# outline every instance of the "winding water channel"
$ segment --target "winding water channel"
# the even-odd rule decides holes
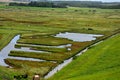
[[[19,57],[15,57],[9,56],[7,55],[9,54],[11,50],[21,51],[34,52],[38,53],[42,52],[46,52],[44,51],[29,50],[31,49],[29,48],[23,47],[19,49],[17,49],[14,47],[17,42],[17,40],[21,39],[20,38],[20,35],[18,35],[14,37],[7,46],[3,48],[0,52],[0,65],[3,66],[10,66],[8,65],[4,62],[4,59],[8,58],[21,60],[25,60],[38,61],[46,61],[44,60],[43,60],[32,58]],[[55,37],[66,38],[71,40],[80,42],[91,41],[96,39],[96,37],[100,37],[104,35],[87,34],[75,33],[71,33],[65,32],[67,33],[63,33],[55,34],[57,35],[53,37]],[[65,66],[70,63],[73,59],[73,57],[69,58],[71,59],[65,60],[64,61],[64,62],[60,64],[51,71],[45,76],[45,78],[49,78],[50,77],[60,70]],[[64,44],[66,45],[54,46],[45,46],[48,47],[52,47],[59,48],[70,47],[73,45],[69,44]],[[81,55],[83,53],[89,49],[87,48],[85,49],[76,55],[77,56]],[[30,46],[44,46],[42,45],[31,45],[30,43]],[[71,50],[71,48],[67,49],[70,50]]]
[[[21,49],[18,49],[14,48],[14,47],[16,43],[18,39],[19,41],[20,35],[18,35],[14,37],[7,46],[3,48],[0,52],[0,65],[3,66],[10,66],[8,65],[4,62],[4,59],[8,58],[21,60],[25,60],[38,61],[45,61],[43,60],[31,58],[17,57],[12,57],[7,55],[9,54],[11,50],[25,51],[34,52],[42,52],[40,51],[30,50],[25,48]]]

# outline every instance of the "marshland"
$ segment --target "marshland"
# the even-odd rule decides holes
[[[120,78],[120,51],[119,46],[120,48],[120,9],[111,9],[89,8],[70,7],[66,8],[46,8],[36,7],[14,6],[6,6],[0,3],[0,59],[0,71],[0,80],[13,80],[14,76],[27,74],[28,76],[27,80],[32,80],[34,74],[40,74],[42,80],[46,80],[45,76],[56,67],[63,63],[66,60],[73,58],[71,62],[62,69],[52,76],[46,79],[49,80],[103,80],[119,80]],[[75,56],[83,50],[87,48],[88,46],[88,50],[79,56]],[[19,35],[19,38],[14,41],[15,36]],[[12,47],[8,45],[12,42],[13,40]],[[96,45],[94,44],[99,42],[104,41]],[[1,65],[3,62],[7,65]],[[4,50],[8,46],[9,49]],[[6,56],[8,57],[4,57],[4,53]]]

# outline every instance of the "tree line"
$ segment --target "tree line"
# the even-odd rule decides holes
[[[15,2],[9,3],[9,6],[24,6],[37,7],[44,7],[57,8],[66,8],[66,5],[64,4],[56,4],[52,2],[39,2],[33,1],[29,3],[17,3]]]
[[[31,1],[33,2],[25,3],[9,3],[9,6],[24,6],[39,7],[44,7],[59,8],[66,8],[67,6],[76,7],[85,7],[96,8],[111,9],[120,9],[120,3],[105,3],[97,1],[43,1],[45,2]]]

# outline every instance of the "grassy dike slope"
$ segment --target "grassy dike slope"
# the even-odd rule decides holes
[[[86,52],[82,55],[78,57],[71,63],[64,68],[52,77],[47,80],[120,80],[120,51],[120,34],[119,34],[115,36],[109,39],[108,39],[101,43],[91,48]]]

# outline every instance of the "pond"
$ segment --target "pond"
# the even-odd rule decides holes
[[[66,38],[70,40],[80,42],[84,42],[89,41],[96,40],[97,37],[100,37],[104,35],[89,34],[77,33],[72,33],[66,32],[64,33],[60,33],[55,35],[55,37],[64,38]]]

